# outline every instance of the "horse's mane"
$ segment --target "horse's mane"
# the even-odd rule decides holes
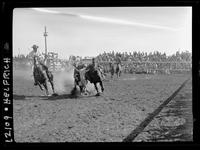
[[[40,62],[39,64],[41,65],[44,70],[48,70],[48,67]]]

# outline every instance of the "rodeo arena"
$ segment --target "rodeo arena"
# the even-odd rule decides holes
[[[147,53],[137,51],[125,52],[104,51],[95,57],[84,57],[71,55],[68,59],[60,59],[59,54],[47,49],[43,50],[38,47],[36,42],[29,46],[33,50],[27,55],[23,55],[13,56],[13,91],[14,137],[16,142],[162,142],[189,141],[193,141],[192,98],[192,53],[187,51],[183,52],[176,51],[173,55],[168,56],[164,53],[158,51]]]

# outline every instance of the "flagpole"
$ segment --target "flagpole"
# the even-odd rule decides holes
[[[45,25],[45,30],[44,34],[45,40],[45,61],[46,63],[47,55],[47,41],[46,37],[48,36],[46,31],[46,27]]]

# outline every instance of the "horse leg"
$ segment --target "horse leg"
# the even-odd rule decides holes
[[[54,85],[53,81],[49,81],[51,85],[54,95],[55,94]]]
[[[46,74],[46,76],[51,85],[51,86],[53,93],[54,95],[55,93],[53,80],[53,74],[51,72],[47,71],[45,72]]]
[[[116,72],[117,79],[119,76],[119,71],[117,67],[115,74]]]
[[[46,81],[43,85],[46,91],[46,95],[48,96],[49,95],[48,86],[47,88],[47,83]]]
[[[95,88],[97,92],[96,96],[99,96],[100,94],[97,87],[97,83],[94,83]]]
[[[43,89],[40,83],[37,83],[37,86],[38,84],[40,88],[43,92]]]
[[[102,81],[99,82],[101,87],[102,93],[104,90],[104,89]]]
[[[34,65],[33,72],[34,84],[35,86],[39,84],[38,83],[36,79],[36,76],[35,67]]]
[[[114,75],[112,71],[111,73],[111,78],[113,78],[113,74]]]

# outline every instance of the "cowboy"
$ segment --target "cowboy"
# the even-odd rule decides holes
[[[89,72],[89,74],[90,74],[95,72],[96,70],[98,74],[101,79],[101,80],[105,78],[105,73],[103,72],[103,68],[99,63],[95,61],[95,58],[92,58],[92,63],[87,66],[87,68],[86,66],[87,73],[88,71],[87,76]]]
[[[96,68],[95,65],[95,60],[96,59],[92,58],[92,63],[87,66],[86,69],[86,75],[89,80],[90,78],[89,74],[93,73],[96,69],[94,68]]]
[[[92,58],[92,63],[87,66],[86,69],[87,70],[92,72],[95,71],[95,66],[96,68],[95,64],[95,60],[96,59]]]
[[[116,57],[115,62],[116,60],[116,63],[121,65],[121,55],[119,53]]]
[[[28,55],[29,57],[33,59],[35,56],[36,61],[37,59],[36,63],[39,64],[37,63],[41,60],[42,56],[38,51],[37,52],[38,46],[37,45],[33,45],[32,47],[33,49]],[[33,62],[34,62],[34,61],[33,60]]]
[[[41,54],[37,51],[38,47],[37,45],[33,45],[32,47],[33,49],[29,54],[29,58],[30,56],[33,60],[33,67],[32,67],[34,79],[34,83],[35,87],[37,84],[36,80],[34,74],[35,76],[35,71],[34,67],[36,66],[40,67],[40,68],[44,75],[46,79],[50,79],[48,78],[50,75],[50,74],[48,70],[48,67],[44,64],[43,59]]]

